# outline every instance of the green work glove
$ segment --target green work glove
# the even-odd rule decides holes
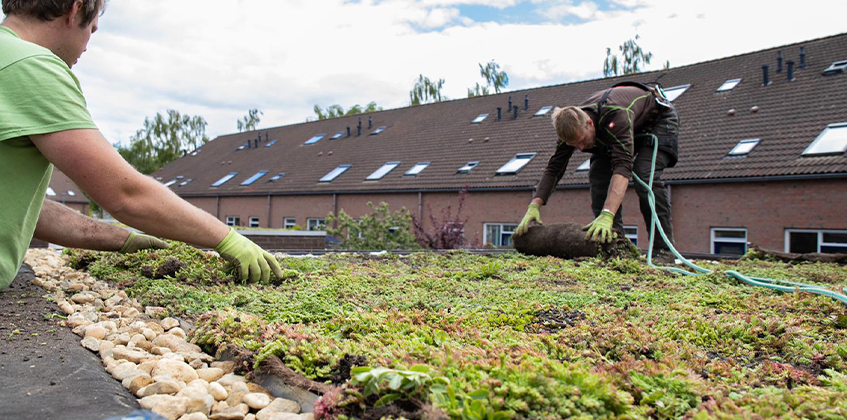
[[[615,215],[611,212],[604,209],[596,219],[588,225],[584,226],[582,230],[588,230],[585,239],[595,241],[601,243],[611,243],[612,239],[617,235],[612,231],[612,227]]]
[[[529,227],[529,223],[534,220],[539,224],[543,224],[540,218],[540,205],[532,203],[528,206],[527,212],[524,217],[514,232],[514,235],[521,235],[527,232]]]
[[[245,282],[248,278],[253,281],[260,281],[267,282],[270,278],[270,272],[272,268],[277,278],[282,278],[282,272],[278,262],[272,255],[251,241],[231,228],[229,234],[214,248],[224,259],[233,263],[238,268],[241,280]]]
[[[168,243],[152,236],[141,234],[131,231],[129,236],[120,250],[119,253],[133,253],[145,249],[164,249],[170,246]]]

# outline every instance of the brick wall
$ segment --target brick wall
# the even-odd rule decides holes
[[[265,249],[307,250],[321,250],[325,249],[325,235],[317,235],[310,232],[309,236],[300,234],[295,231],[289,232],[283,232],[284,234],[264,234],[248,231],[239,231],[244,235],[261,247]]]

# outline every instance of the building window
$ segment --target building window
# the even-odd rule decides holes
[[[260,171],[241,183],[242,186],[248,186],[254,183],[254,182],[268,173],[268,171]]]
[[[638,234],[638,227],[634,225],[630,226],[624,226],[624,229],[625,235],[633,244],[637,246]]]
[[[342,130],[334,135],[329,139],[334,140],[335,140],[339,138],[344,134],[344,130]]]
[[[586,171],[590,169],[590,159],[591,158],[587,159],[578,167],[577,167],[575,171]]]
[[[803,151],[802,156],[820,155],[843,154],[847,149],[847,123],[838,123],[834,124],[829,124],[809,146]]]
[[[218,187],[230,180],[237,175],[237,172],[231,172],[217,181],[213,184],[210,186],[214,187]]]
[[[817,252],[826,253],[847,253],[847,230],[817,230],[795,229],[787,229],[785,235],[785,251],[792,253],[813,253]]]
[[[458,169],[458,173],[464,174],[468,173],[480,163],[476,161],[474,162],[469,162],[465,165]]]
[[[717,92],[727,91],[731,90],[735,87],[740,83],[742,79],[738,78],[740,79],[731,79],[724,82],[717,90]]]
[[[372,132],[371,135],[377,135],[384,131],[387,127],[385,126],[381,126]]]
[[[186,185],[192,181],[193,179],[190,178],[184,181],[177,185],[180,187],[182,187]]]
[[[497,175],[501,175],[516,174],[535,157],[536,153],[521,153],[523,154],[518,154],[508,162],[499,168],[496,172]]]
[[[745,255],[747,249],[747,228],[711,228],[711,254]]]
[[[320,134],[316,135],[309,139],[303,144],[307,145],[310,145],[315,143],[321,140],[326,134],[324,133],[325,134]]]
[[[388,162],[385,164],[366,178],[366,180],[378,180],[382,178],[395,168],[400,165],[400,162]]]
[[[249,222],[248,226],[252,228],[256,228],[260,226],[260,224],[259,217],[249,217],[248,222]]]
[[[480,123],[487,118],[489,114],[481,114],[473,120],[472,121],[471,123],[474,124],[478,124]]]
[[[730,156],[741,156],[749,154],[759,143],[761,141],[758,139],[745,139],[747,140],[742,140],[727,154]]]
[[[340,165],[327,174],[322,178],[321,177],[320,182],[330,182],[339,176],[352,166],[348,164]]]
[[[283,228],[288,229],[294,228],[296,225],[296,219],[293,217],[285,217],[283,223]]]
[[[227,216],[226,219],[226,225],[229,226],[240,226],[240,217],[236,216]]]
[[[690,86],[690,84],[686,85],[671,87],[663,90],[664,93],[668,100],[668,101],[672,102],[684,93]]]
[[[547,114],[553,107],[551,106],[545,106],[541,108],[532,116],[536,117],[543,116]]]
[[[405,173],[405,176],[416,176],[420,173],[427,167],[428,167],[430,163],[428,162],[419,162]]]
[[[325,227],[325,219],[314,218],[310,218],[308,219],[307,220],[307,230],[312,231],[319,231],[324,229]]]
[[[516,224],[488,223],[484,223],[484,237],[483,239],[485,244],[490,244],[497,247],[507,247],[512,246],[511,238],[518,225]]]

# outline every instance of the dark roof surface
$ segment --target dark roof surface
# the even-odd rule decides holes
[[[47,198],[60,202],[69,203],[83,203],[87,204],[89,202],[78,186],[66,175],[57,168],[54,167],[53,174],[49,185],[57,195],[53,196],[47,195]]]
[[[847,158],[844,154],[820,157],[801,157],[803,150],[831,123],[847,122],[847,73],[824,77],[822,73],[832,62],[847,59],[847,33],[667,70],[516,91],[476,98],[462,99],[221,136],[201,147],[196,156],[189,154],[153,174],[164,183],[180,175],[193,181],[184,186],[172,185],[171,189],[183,196],[283,193],[358,192],[475,188],[534,188],[554,148],[556,138],[549,116],[532,117],[539,108],[550,105],[563,106],[578,104],[592,93],[624,80],[661,83],[666,89],[685,84],[691,86],[674,101],[681,118],[680,157],[676,167],[665,171],[664,180],[681,181],[800,175],[847,174]],[[586,185],[587,171],[575,171],[590,155],[576,151],[560,185]],[[538,153],[517,175],[495,175],[496,170],[519,153]],[[742,139],[759,138],[761,142],[745,157],[727,157],[727,153]],[[379,181],[365,181],[366,177],[387,162],[398,161],[402,163]],[[794,81],[787,81],[787,64],[777,73],[777,53],[781,51],[785,61],[794,61]],[[342,163],[353,166],[330,183],[318,181]],[[408,177],[403,174],[418,162],[432,163],[416,177]],[[715,92],[726,80],[738,78],[743,80],[731,91]],[[262,139],[258,148],[235,150],[261,133]],[[248,187],[240,184],[260,170],[270,172]],[[219,188],[210,185],[231,171],[239,174]],[[457,169],[472,160],[481,163],[467,174],[457,174]],[[762,86],[762,64],[770,65],[770,85]],[[509,96],[519,110],[516,121],[507,109]],[[309,139],[324,132],[326,136],[313,145],[303,145]],[[806,67],[800,68],[799,47],[805,47]],[[490,115],[478,125],[470,122],[483,112]],[[274,183],[267,180],[281,171],[287,174]],[[375,136],[369,133],[384,125],[385,131]],[[361,117],[363,134],[357,137],[357,125]],[[342,130],[344,134],[337,141],[329,138]],[[497,107],[502,107],[502,120],[497,121]],[[265,132],[274,144],[266,148]],[[525,94],[530,102],[527,110],[523,109]],[[368,118],[373,118],[372,128],[368,128]],[[353,135],[346,137],[347,126]]]

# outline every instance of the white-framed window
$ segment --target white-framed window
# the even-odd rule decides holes
[[[749,154],[759,143],[761,139],[755,138],[757,139],[748,139],[742,140],[727,154],[730,156],[740,156]]]
[[[481,114],[473,120],[472,121],[471,123],[474,124],[478,124],[485,120],[488,116],[490,114]]]
[[[236,216],[226,216],[226,225],[229,226],[240,226],[240,217]]]
[[[536,156],[536,153],[522,153],[514,155],[516,156],[499,168],[496,172],[497,175],[516,174]]]
[[[829,124],[809,146],[802,153],[803,156],[823,155],[832,154],[843,154],[847,149],[847,122]]]
[[[400,161],[396,162],[388,162],[374,172],[365,179],[367,180],[378,180],[382,178],[395,168],[400,165]]]
[[[430,165],[430,162],[419,162],[407,171],[404,175],[407,176],[416,176],[420,173],[426,168]]]
[[[306,145],[310,145],[315,143],[321,140],[326,134],[324,132],[323,134],[319,134],[314,136],[307,140],[304,144]]]
[[[688,85],[682,85],[663,89],[668,101],[672,102],[684,93],[691,85],[687,84]]]
[[[231,172],[226,175],[211,185],[213,187],[218,187],[230,180],[238,174],[237,172]]]
[[[590,169],[590,158],[588,159],[586,159],[582,164],[577,167],[575,171],[586,171]]]
[[[517,224],[495,223],[484,223],[484,239],[483,237],[484,244],[490,244],[499,247],[505,247],[512,246],[511,238],[518,225]]]
[[[323,230],[325,227],[325,223],[326,225],[325,219],[317,218],[308,218],[307,221],[307,230],[312,231],[316,231]]]
[[[727,91],[731,90],[735,87],[740,83],[742,79],[738,78],[739,79],[731,79],[724,82],[717,90],[717,92]]]
[[[260,222],[259,217],[250,216],[248,220],[248,226],[252,228],[256,228],[260,226]]]
[[[465,165],[458,169],[458,173],[462,173],[463,174],[468,173],[479,164],[478,160],[473,162],[469,162]]]
[[[816,252],[829,253],[847,253],[847,230],[823,230],[801,229],[785,229],[785,252],[798,253],[812,253]]]
[[[283,221],[283,228],[288,229],[293,228],[296,224],[296,218],[292,217],[285,217]]]
[[[348,164],[343,164],[345,165],[340,165],[321,178],[319,182],[330,182],[339,176],[352,166]]]
[[[711,254],[745,255],[747,249],[747,228],[711,228]]]
[[[625,225],[624,228],[625,235],[633,244],[637,246],[638,234],[638,226],[636,225]]]
[[[541,108],[532,116],[536,117],[543,116],[547,114],[553,107],[554,106],[545,106]]]

